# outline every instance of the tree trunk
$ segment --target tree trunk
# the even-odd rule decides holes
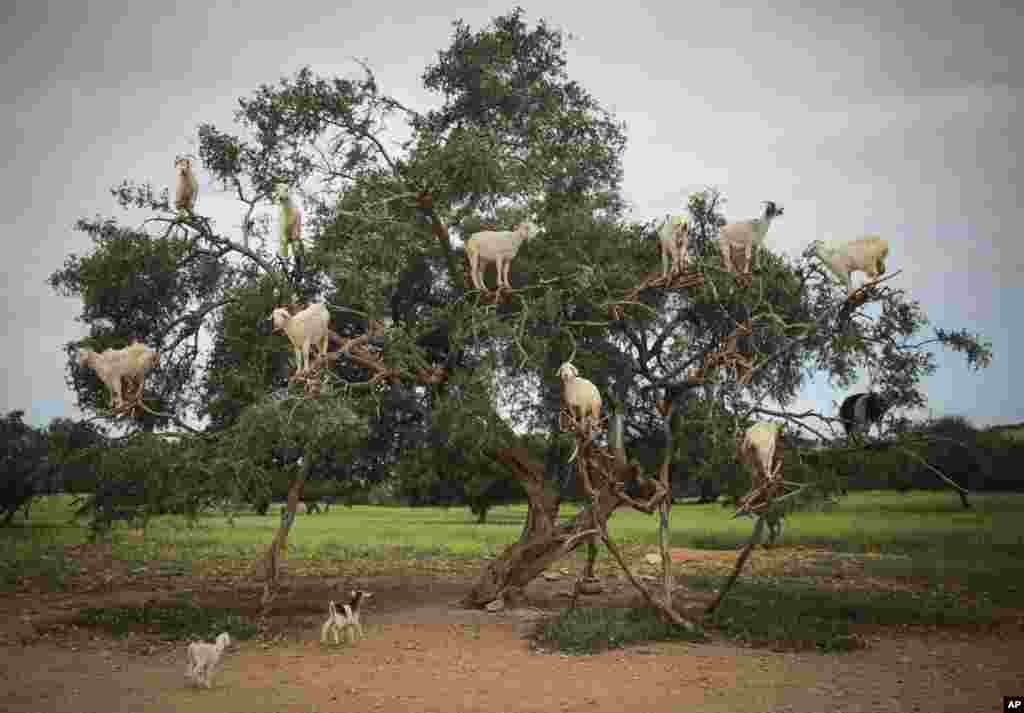
[[[597,526],[594,515],[604,525],[613,510],[620,504],[620,500],[610,493],[601,493],[596,514],[592,505],[587,507],[570,522],[558,523],[559,497],[545,489],[543,465],[530,460],[528,452],[523,449],[501,449],[492,454],[493,458],[508,467],[523,484],[529,500],[528,528],[520,542],[513,544],[486,566],[464,601],[466,606],[479,607],[503,596],[506,591],[524,587],[548,567],[591,539]]]
[[[268,613],[269,607],[276,596],[279,584],[280,563],[282,558],[286,553],[288,536],[296,514],[297,507],[302,495],[308,464],[304,464],[300,469],[299,474],[290,485],[286,509],[282,513],[280,526],[264,558],[264,589],[261,602],[264,614]]]

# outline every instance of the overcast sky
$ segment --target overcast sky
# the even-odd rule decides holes
[[[846,240],[874,231],[890,241],[889,271],[904,270],[890,285],[907,289],[938,327],[971,329],[993,341],[993,366],[973,373],[958,354],[938,353],[939,371],[924,384],[934,414],[964,414],[978,426],[1024,421],[1024,379],[1011,377],[1011,356],[1021,354],[1024,301],[1020,152],[1024,142],[1024,124],[1018,116],[1024,91],[1024,16],[1018,0],[844,3],[787,1],[770,3],[664,3],[666,10],[601,8],[593,2],[522,3],[531,24],[541,17],[578,37],[568,42],[568,73],[629,126],[624,189],[638,221],[678,210],[689,192],[713,184],[725,193],[728,219],[755,218],[764,199],[783,204],[786,214],[773,224],[766,243],[774,250],[795,255],[814,239]],[[2,274],[4,374],[1,410],[24,409],[31,424],[44,425],[54,416],[78,417],[74,394],[67,386],[64,344],[87,333],[75,319],[81,302],[56,296],[44,282],[70,253],[86,254],[92,243],[72,226],[79,217],[113,216],[136,225],[142,218],[120,212],[107,190],[126,179],[169,187],[176,153],[196,152],[196,128],[203,121],[233,132],[231,116],[238,99],[307,65],[320,75],[356,76],[353,55],[369,62],[383,91],[418,110],[437,104],[420,86],[421,71],[450,43],[453,19],[462,18],[476,30],[514,5],[373,2],[351,9],[335,2],[292,0],[285,4],[226,2],[98,2],[18,0],[2,9],[0,85],[6,87],[0,160],[8,169]],[[226,231],[241,223],[237,205],[211,185],[201,169],[198,208]],[[847,394],[821,379],[802,393],[800,404],[827,411]]]

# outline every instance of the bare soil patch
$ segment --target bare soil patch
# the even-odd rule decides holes
[[[0,709],[13,713],[179,711],[225,713],[408,711],[482,712],[513,711],[770,711],[995,711],[1003,695],[1019,694],[1024,675],[1024,612],[1007,612],[993,630],[984,632],[956,629],[867,632],[869,648],[848,654],[786,653],[750,649],[717,639],[705,644],[652,644],[580,658],[534,651],[527,637],[538,619],[564,609],[572,586],[573,562],[566,562],[566,574],[552,581],[539,579],[527,588],[523,606],[493,614],[461,608],[457,602],[468,590],[477,565],[393,569],[386,574],[342,573],[343,562],[323,576],[306,575],[307,567],[291,567],[265,637],[229,649],[211,690],[196,690],[185,685],[185,645],[165,643],[141,634],[118,640],[68,624],[82,607],[171,601],[187,592],[200,605],[229,607],[246,616],[258,612],[260,588],[244,579],[242,564],[231,577],[224,566],[202,577],[140,577],[94,553],[82,577],[63,593],[41,593],[30,583],[0,601]],[[317,637],[328,599],[357,586],[376,593],[364,616],[367,638],[353,647],[321,647]],[[780,548],[757,552],[753,571],[780,572],[820,560]],[[609,569],[604,572],[605,594],[585,598],[584,606],[628,605],[636,594]],[[720,574],[730,568],[736,553],[676,550],[673,559]],[[853,581],[857,568],[852,563],[842,576]],[[695,612],[704,595],[692,595]],[[106,581],[92,566],[106,568]]]

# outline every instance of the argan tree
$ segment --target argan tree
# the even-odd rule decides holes
[[[623,505],[658,513],[667,539],[669,474],[696,414],[702,414],[707,463],[731,461],[735,436],[750,419],[768,412],[822,436],[830,417],[786,412],[809,371],[824,371],[842,385],[861,365],[875,370],[878,387],[898,406],[921,405],[920,379],[935,368],[925,346],[911,341],[925,323],[921,308],[902,291],[883,284],[862,294],[867,303],[856,308],[829,285],[819,267],[761,252],[757,270],[746,280],[723,272],[716,241],[723,199],[713,188],[690,197],[691,236],[687,275],[661,280],[653,226],[628,222],[620,189],[626,129],[567,73],[562,33],[541,22],[530,28],[517,8],[479,31],[457,21],[451,43],[422,74],[423,85],[439,98],[436,107],[419,113],[386,95],[367,66],[359,79],[317,77],[307,68],[238,102],[238,134],[203,123],[198,131],[201,168],[239,201],[243,226],[237,235],[219,232],[202,212],[178,214],[151,185],[126,182],[113,191],[120,204],[152,213],[142,230],[100,218],[78,222],[96,243],[88,256],[72,255],[50,281],[56,290],[82,298],[88,346],[121,346],[134,336],[161,350],[163,364],[142,398],[148,406],[136,427],[152,430],[208,416],[205,433],[181,435],[178,491],[237,492],[257,487],[275,469],[292,469],[289,505],[267,559],[265,602],[272,601],[278,563],[307,473],[374,448],[376,465],[400,478],[417,478],[424,445],[438,454],[454,448],[471,464],[490,462],[521,482],[530,504],[522,536],[484,569],[466,602],[480,606],[523,587],[551,563],[585,542],[603,541],[620,558],[606,527],[609,516]],[[544,231],[521,247],[512,267],[510,291],[471,290],[459,242],[484,224],[508,230],[530,215]],[[331,306],[331,350],[304,379],[293,379],[286,340],[269,332],[271,309],[321,300]],[[568,359],[599,387],[610,415],[608,431],[561,433],[558,366]],[[305,243],[288,259],[275,255],[269,222],[258,213],[283,181],[305,205]],[[964,352],[975,367],[988,364],[989,348],[967,333],[936,330],[935,340]],[[104,413],[101,389],[68,358],[72,382],[82,407]],[[533,458],[504,419],[550,436],[544,462]],[[561,494],[573,480],[588,504],[572,522],[558,521]],[[636,583],[667,618],[684,624],[666,595],[659,599]],[[410,136],[395,149],[386,129],[402,123]],[[205,330],[213,345],[204,355],[198,336]]]

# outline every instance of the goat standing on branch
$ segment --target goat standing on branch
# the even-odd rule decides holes
[[[100,353],[85,347],[78,348],[77,362],[80,367],[87,367],[93,370],[108,389],[111,396],[112,408],[117,409],[124,405],[122,379],[131,379],[135,385],[135,395],[141,396],[145,375],[151,370],[159,365],[159,355],[155,350],[135,341],[123,349],[108,349]]]
[[[325,304],[315,303],[291,316],[286,308],[280,307],[273,310],[270,319],[273,323],[274,331],[284,331],[292,345],[296,359],[297,374],[301,374],[308,370],[310,349],[315,344],[321,357],[327,353],[330,314]]]
[[[556,372],[562,381],[562,399],[564,407],[569,413],[573,420],[577,432],[585,434],[588,438],[592,431],[599,424],[602,400],[598,389],[591,381],[579,377],[577,368],[569,362],[564,362]],[[570,462],[576,457],[576,450],[570,458]],[[564,426],[560,415],[560,425]]]
[[[737,514],[760,510],[770,501],[782,484],[779,476],[782,464],[781,452],[778,445],[781,434],[781,425],[771,422],[758,422],[748,428],[740,444],[738,451],[738,459],[752,474],[752,484],[751,491],[740,503]],[[770,539],[774,541],[777,531],[778,521],[770,524]]]
[[[283,184],[278,184],[275,189],[275,197],[280,205],[279,228],[280,234],[279,255],[284,258],[288,258],[290,244],[295,244],[297,249],[301,248],[302,218],[302,211],[290,198],[288,186]]]
[[[494,263],[496,270],[496,287],[499,291],[502,288],[511,289],[509,282],[510,265],[523,242],[532,238],[539,232],[539,228],[532,221],[523,221],[512,231],[480,231],[470,236],[465,245],[465,253],[469,268],[470,278],[475,289],[485,290],[484,275],[489,265]]]
[[[816,255],[846,288],[848,297],[853,294],[852,281],[852,272],[863,271],[868,279],[864,286],[874,283],[886,271],[885,260],[889,252],[888,242],[876,235],[867,235],[837,246],[830,246],[821,241],[814,241],[805,252],[805,256]]]
[[[754,247],[763,245],[772,220],[776,217],[783,215],[783,208],[772,201],[764,201],[765,205],[764,215],[760,218],[740,222],[730,223],[722,227],[719,232],[719,242],[724,268],[729,272],[735,275],[739,274],[733,263],[732,254],[733,249],[743,249],[745,256],[745,267],[747,273],[752,272],[753,268]]]
[[[685,267],[686,255],[688,247],[688,219],[686,215],[667,216],[658,229],[659,245],[662,258],[663,272],[663,277],[667,278],[671,275],[681,273]]]
[[[198,192],[198,181],[192,171],[191,159],[184,157],[177,157],[175,161],[176,182],[175,189],[175,208],[179,211],[193,212]]]
[[[850,395],[844,400],[840,408],[839,417],[848,438],[853,434],[858,435],[866,435],[870,433],[871,426],[875,425],[881,430],[881,421],[889,407],[884,399],[877,394],[869,392]]]

